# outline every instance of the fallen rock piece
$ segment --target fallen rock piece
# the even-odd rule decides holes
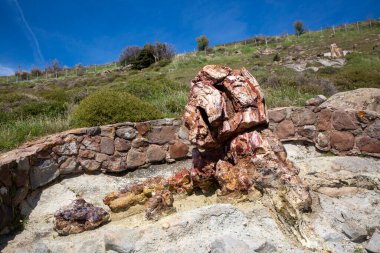
[[[318,96],[308,99],[305,103],[306,106],[318,106],[323,103],[323,102],[327,100],[327,98],[323,95],[318,95]]]
[[[358,243],[362,242],[366,239],[367,233],[366,229],[363,227],[351,221],[346,221],[342,228],[343,233],[353,242],[357,242]]]
[[[376,230],[369,241],[366,247],[365,248],[368,252],[373,253],[379,253],[380,251],[380,232],[377,230]]]
[[[88,203],[83,199],[76,199],[69,205],[61,208],[54,214],[55,220],[55,229],[59,235],[65,235],[81,233],[85,231],[94,229],[99,226],[109,221],[110,217],[109,213],[102,208],[93,206],[92,204]]]

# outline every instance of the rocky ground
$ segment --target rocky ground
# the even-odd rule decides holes
[[[81,197],[91,203],[109,210],[102,202],[103,197],[111,191],[117,190],[126,185],[138,182],[157,175],[168,177],[184,167],[190,168],[191,161],[187,160],[170,165],[156,165],[144,170],[137,170],[121,176],[105,175],[84,175],[65,179],[41,191],[36,191],[23,205],[23,213],[30,215],[23,231],[16,235],[1,239],[1,252],[151,252],[308,252],[312,251],[323,252],[365,252],[366,248],[373,252],[379,252],[379,232],[375,231],[380,228],[380,160],[372,158],[331,156],[319,153],[312,146],[285,144],[289,157],[300,169],[300,176],[312,188],[313,204],[313,212],[304,215],[300,231],[291,232],[278,219],[271,210],[270,200],[265,197],[254,202],[221,203],[215,195],[207,196],[197,194],[185,197],[177,196],[174,205],[177,212],[156,221],[146,221],[141,207],[134,207],[125,212],[111,214],[111,222],[95,230],[68,236],[59,236],[53,229],[54,213],[60,207],[68,204],[77,197]]]

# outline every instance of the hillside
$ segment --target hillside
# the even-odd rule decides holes
[[[62,75],[57,78],[48,78],[42,77],[27,81],[15,82],[4,77],[0,77],[0,151],[8,150],[31,138],[75,127],[70,115],[74,108],[87,96],[97,90],[106,88],[118,91],[126,91],[157,108],[166,117],[180,117],[187,100],[188,91],[190,87],[189,82],[204,65],[209,64],[227,65],[233,68],[245,67],[257,78],[265,93],[268,106],[273,107],[296,105],[303,105],[305,100],[319,94],[330,96],[338,91],[349,90],[364,87],[373,87],[380,88],[380,29],[378,20],[371,23],[361,22],[358,30],[356,24],[329,29],[306,33],[299,37],[289,36],[269,37],[216,46],[207,52],[193,52],[176,56],[172,62],[159,62],[148,68],[140,71],[123,69],[113,65],[100,66],[80,76],[74,74]],[[342,61],[333,61],[322,55],[329,51],[329,45],[335,43],[344,50],[353,51]]]

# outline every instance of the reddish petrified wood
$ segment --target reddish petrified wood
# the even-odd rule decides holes
[[[184,193],[191,194],[195,188],[199,189],[204,193],[212,192],[219,187],[218,195],[222,197],[240,197],[253,193],[268,194],[272,200],[274,208],[284,220],[296,225],[301,212],[309,211],[311,206],[311,199],[308,188],[303,184],[298,176],[299,171],[286,157],[286,153],[280,141],[267,127],[268,120],[264,97],[256,80],[246,69],[237,70],[215,65],[208,65],[203,68],[193,80],[188,102],[183,116],[185,124],[189,131],[189,140],[196,146],[193,150],[193,165],[190,171],[184,169],[167,180],[161,179],[150,179],[141,184],[135,185],[119,193],[111,193],[104,199],[104,203],[110,206],[111,210],[116,211],[125,209],[132,205],[146,203],[146,217],[150,219],[157,219],[162,214],[173,210],[172,203],[172,193]]]
[[[98,207],[94,207],[92,204],[88,203],[83,199],[75,199],[70,205],[63,207],[56,212],[54,216],[55,218],[55,230],[61,235],[66,235],[79,233],[83,232],[87,230],[91,230],[109,221],[110,216],[109,213],[102,208]]]

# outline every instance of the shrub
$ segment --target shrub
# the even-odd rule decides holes
[[[133,61],[132,65],[132,69],[135,69],[140,70],[148,67],[155,62],[155,59],[153,53],[154,53],[154,49],[151,46],[153,45],[149,44],[148,44],[144,46],[144,47],[140,52],[135,61]]]
[[[132,63],[136,60],[138,56],[141,51],[141,48],[137,46],[129,46],[125,48],[119,57],[119,63],[124,66],[125,66]]]
[[[55,73],[61,71],[62,69],[60,65],[58,60],[56,59],[54,59],[53,61],[46,66],[45,71],[47,71],[49,73]]]
[[[298,36],[299,36],[304,33],[305,33],[305,28],[303,22],[299,20],[300,21],[295,21],[293,25],[295,30],[295,34]]]
[[[273,58],[273,61],[278,62],[281,60],[281,59],[278,53],[276,53]]]
[[[198,51],[205,51],[203,50],[207,49],[208,45],[209,45],[209,41],[206,35],[203,35],[201,36],[197,38],[196,37]]]
[[[153,53],[156,63],[157,61],[166,60],[170,60],[175,56],[175,52],[174,48],[170,45],[169,44],[156,42],[156,45],[154,46]]]
[[[34,77],[38,77],[43,75],[43,72],[37,67],[33,67],[31,70],[31,75]]]
[[[77,76],[81,76],[84,75],[85,71],[85,68],[80,64],[76,64],[75,67],[76,74]]]
[[[15,76],[18,77],[18,80],[27,80],[28,78],[28,73],[26,72],[21,71],[17,71],[16,73],[15,71]]]
[[[115,123],[119,122],[130,121],[134,122],[155,119],[162,117],[162,113],[153,106],[126,92],[121,91],[101,90],[90,95],[81,101],[77,108],[76,108],[72,114],[73,125],[82,127],[83,126],[91,126]]]

